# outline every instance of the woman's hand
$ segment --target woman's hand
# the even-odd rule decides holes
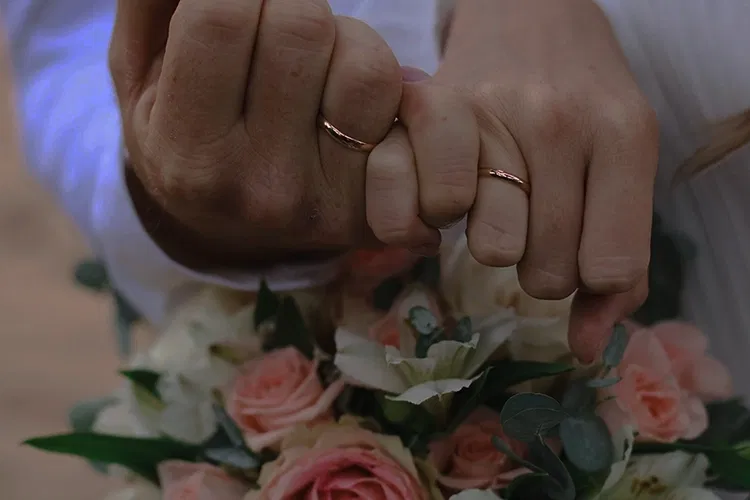
[[[658,153],[656,118],[636,85],[604,14],[591,0],[457,0],[453,24],[442,65],[433,79],[406,84],[399,116],[408,129],[397,151],[413,147],[419,186],[400,180],[405,170],[371,161],[367,171],[377,168],[380,176],[390,175],[393,186],[402,186],[399,197],[419,207],[418,217],[432,228],[447,225],[469,211],[468,236],[470,251],[479,262],[497,267],[517,264],[522,287],[535,298],[564,298],[579,287],[595,294],[618,294],[632,289],[647,274],[653,189]],[[518,184],[493,177],[478,177],[479,169],[500,169],[525,181],[531,192],[527,196]],[[400,220],[401,227],[407,227],[416,216],[413,210]]]
[[[391,128],[401,99],[401,70],[389,47],[373,30],[357,20],[333,17],[326,0],[120,0],[110,53],[112,72],[122,112],[125,139],[132,165],[126,176],[134,202],[151,235],[169,255],[186,264],[197,266],[239,266],[299,257],[310,252],[337,250],[363,244],[371,237],[365,220],[364,185],[367,154],[342,147],[317,125],[319,113],[347,134],[369,143],[378,143]]]

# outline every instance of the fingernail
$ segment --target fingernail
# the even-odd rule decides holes
[[[407,66],[402,66],[402,80],[405,82],[417,82],[426,80],[430,78],[429,74],[421,69],[415,67]]]

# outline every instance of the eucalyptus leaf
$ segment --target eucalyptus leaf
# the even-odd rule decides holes
[[[123,370],[119,373],[126,378],[132,383],[145,391],[152,396],[161,401],[161,396],[157,387],[162,374],[149,370]]]
[[[456,430],[473,411],[483,404],[486,399],[486,393],[487,383],[494,368],[490,367],[483,371],[481,375],[467,388],[455,395],[452,406],[455,410],[446,428],[446,432],[451,433]]]
[[[460,319],[455,326],[453,339],[460,342],[466,342],[470,341],[473,335],[472,323],[470,317],[467,316]]]
[[[115,291],[113,297],[114,297],[115,317],[115,329],[117,336],[117,340],[119,355],[123,358],[130,356],[132,349],[132,330],[134,326],[141,318],[140,314],[119,292]]]
[[[421,306],[417,306],[410,309],[408,313],[408,324],[421,336],[431,336],[440,325],[434,314],[427,308]]]
[[[560,458],[542,439],[538,439],[529,444],[530,461],[546,472],[554,481],[547,490],[547,495],[553,500],[575,500],[576,496],[575,486],[572,478],[569,472]]]
[[[107,268],[103,261],[95,259],[84,259],[76,265],[74,272],[74,278],[77,284],[95,292],[102,292],[107,291],[110,287],[110,283]]]
[[[606,425],[600,417],[592,415],[584,417],[569,417],[562,421],[559,428],[559,434],[567,458],[580,470],[587,473],[599,472],[610,467],[614,461],[614,446],[612,442],[612,438]]]
[[[213,448],[204,450],[205,457],[210,461],[221,466],[226,466],[244,471],[256,469],[261,465],[260,460],[253,454],[247,452],[247,450],[229,447],[230,448]]]
[[[281,305],[281,300],[276,294],[272,292],[268,286],[267,282],[263,280],[260,285],[256,302],[253,321],[256,329],[263,323],[276,317],[278,310]]]
[[[278,309],[276,320],[276,326],[275,330],[266,340],[264,344],[264,350],[268,351],[287,347],[291,346],[296,348],[309,359],[312,359],[314,355],[314,346],[312,335],[306,325],[301,311],[295,300],[291,297],[284,297]]]
[[[563,396],[562,405],[567,412],[572,415],[584,415],[593,413],[596,405],[597,396],[595,390],[589,384],[590,381],[578,380],[571,384]]]
[[[628,341],[629,339],[627,331],[622,324],[617,324],[613,329],[609,342],[603,353],[603,363],[606,368],[614,368],[620,363],[627,347]]]
[[[508,400],[501,411],[501,418],[503,429],[509,437],[529,443],[536,441],[538,436],[544,436],[559,425],[568,415],[561,405],[553,398],[544,394],[532,393],[523,393],[515,395]]]
[[[491,362],[489,365],[492,369],[489,375],[488,382],[485,387],[484,401],[489,400],[501,395],[510,388],[519,384],[532,380],[565,374],[574,370],[574,367],[568,364],[560,363],[553,363],[526,361],[504,360]]]
[[[519,456],[512,450],[511,446],[498,436],[492,436],[492,442],[494,447],[505,455],[518,465],[526,468],[536,473],[547,474],[543,469],[531,462]]]
[[[621,379],[621,377],[609,377],[607,378],[593,379],[588,381],[586,385],[591,388],[596,389],[601,389],[610,387],[616,385]]]
[[[246,445],[242,431],[222,406],[216,402],[211,405],[220,429],[224,432],[230,444],[235,448],[244,449]]]
[[[157,467],[159,463],[169,460],[179,460],[191,462],[197,461],[200,451],[199,447],[164,438],[135,438],[86,432],[80,433],[73,433],[33,438],[24,442],[24,444],[44,451],[77,456],[91,461],[104,463],[121,465],[148,480],[158,484]]]
[[[546,493],[550,488],[551,477],[547,473],[541,472],[533,472],[516,477],[503,492],[503,498],[509,500],[526,500],[547,498]]]

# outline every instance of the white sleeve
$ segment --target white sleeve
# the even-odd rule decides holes
[[[750,108],[750,67],[748,53],[750,45],[750,2],[743,0],[596,0],[610,19],[620,43],[643,90],[656,110],[662,126],[663,142],[672,158],[662,158],[672,163],[679,163],[706,141],[708,128],[714,122]]]
[[[198,273],[173,262],[149,238],[136,215],[124,183],[120,120],[107,66],[107,49],[114,18],[115,0],[0,0],[0,13],[9,36],[9,46],[15,77],[23,144],[27,164],[43,185],[53,192],[65,210],[75,221],[95,253],[107,263],[114,283],[123,295],[148,319],[158,322],[162,319],[169,300],[182,290],[200,283],[216,283],[240,289],[256,289],[263,276],[277,290],[306,287],[326,282],[336,274],[336,262],[320,265],[279,267],[259,273],[220,273],[209,275]]]

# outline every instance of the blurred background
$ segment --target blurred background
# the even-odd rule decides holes
[[[66,431],[67,411],[77,400],[104,395],[116,387],[116,349],[110,324],[111,312],[106,298],[94,296],[74,286],[71,279],[72,266],[87,253],[72,224],[58,211],[50,197],[40,189],[22,168],[11,101],[11,77],[3,44],[4,36],[0,31],[0,342],[0,499],[5,500],[39,500],[48,498],[103,499],[110,484],[108,480],[94,473],[84,462],[67,457],[50,455],[19,446],[26,437]]]

